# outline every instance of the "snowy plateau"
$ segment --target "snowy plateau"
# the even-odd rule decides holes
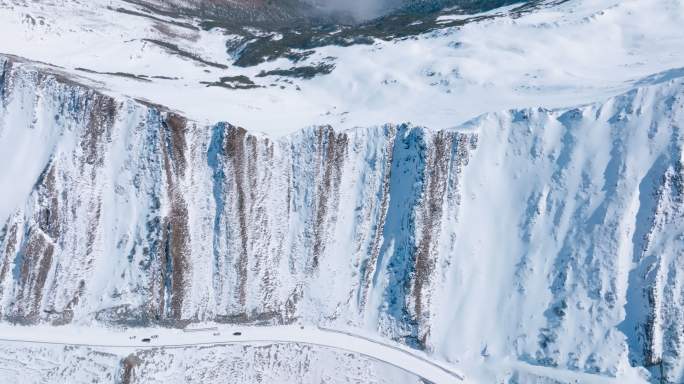
[[[328,383],[447,384],[684,383],[684,0],[346,0],[0,0],[0,384],[67,383]]]

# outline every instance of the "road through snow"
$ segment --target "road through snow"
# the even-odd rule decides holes
[[[123,330],[70,326],[59,327],[41,326],[28,327],[0,325],[0,342],[11,343],[25,343],[81,346],[101,349],[134,350],[157,348],[181,348],[199,346],[234,344],[252,344],[293,343],[319,346],[361,354],[397,367],[436,384],[459,383],[464,382],[464,376],[428,358],[425,354],[401,346],[346,332],[324,329],[293,326],[247,327],[220,325],[188,332],[179,329],[145,328]],[[149,343],[142,342],[142,338],[151,338]]]

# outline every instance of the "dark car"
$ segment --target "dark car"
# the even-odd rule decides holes
[[[149,343],[151,342],[151,339],[149,338],[144,338],[143,337],[142,342]]]
[[[243,334],[240,332],[235,332],[234,331],[233,336],[240,336]]]

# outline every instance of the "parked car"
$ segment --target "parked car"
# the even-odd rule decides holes
[[[146,343],[150,343],[151,341],[151,339],[149,338],[144,338],[143,337],[142,342]]]
[[[233,336],[240,336],[243,334],[240,332],[235,332],[234,331]]]

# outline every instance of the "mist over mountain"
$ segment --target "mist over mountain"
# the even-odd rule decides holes
[[[380,16],[389,12],[406,3],[407,0],[327,0],[310,0],[312,4],[322,9],[332,12],[345,12],[353,15],[359,20],[365,20]]]
[[[516,2],[509,0],[493,0],[489,1],[475,0],[281,0],[277,1],[265,0],[129,0],[133,3],[150,6],[171,14],[178,13],[222,20],[234,24],[256,23],[263,26],[278,27],[291,27],[301,25],[313,25],[343,23],[348,24],[355,24],[364,22],[399,11],[416,14],[433,13],[446,8],[455,8],[471,13],[485,11]]]

